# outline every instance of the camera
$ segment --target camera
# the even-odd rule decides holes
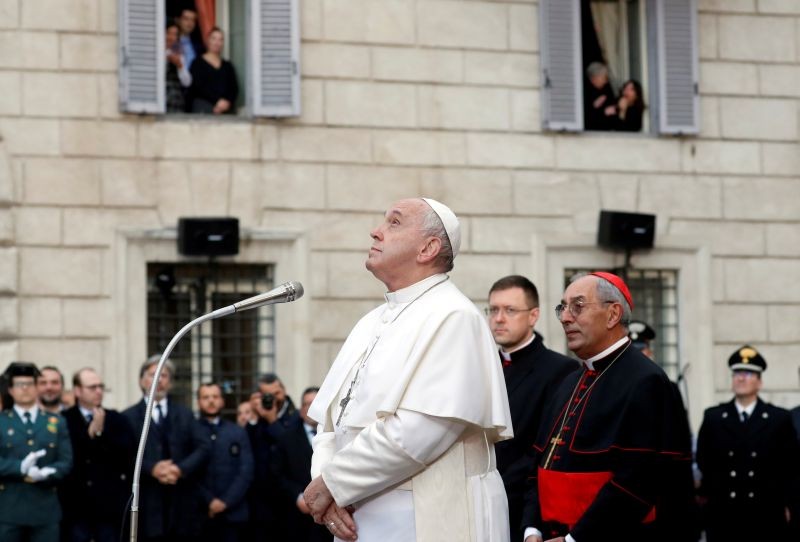
[[[265,410],[269,410],[273,408],[275,398],[273,394],[269,393],[264,393],[261,398],[261,402],[262,406]]]

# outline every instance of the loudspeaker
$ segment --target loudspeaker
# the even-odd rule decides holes
[[[209,256],[236,255],[239,251],[239,222],[237,218],[224,217],[220,218],[179,218],[178,225],[178,253],[189,256]]]
[[[622,248],[626,249],[653,248],[655,229],[655,215],[601,210],[598,231],[598,245],[610,248]]]

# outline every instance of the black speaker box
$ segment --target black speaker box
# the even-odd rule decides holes
[[[652,248],[654,243],[655,227],[655,215],[602,210],[600,214],[598,233],[598,245],[610,248],[638,249],[643,248]]]
[[[236,255],[239,251],[239,219],[230,217],[220,218],[179,218],[178,225],[178,253],[189,256],[211,256]]]

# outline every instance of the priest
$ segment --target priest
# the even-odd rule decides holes
[[[445,539],[500,542],[509,539],[507,502],[501,478],[495,466],[494,442],[513,437],[507,395],[491,333],[477,308],[456,287],[447,275],[460,248],[461,233],[458,219],[447,206],[429,198],[399,200],[385,213],[384,220],[370,233],[373,241],[365,266],[387,287],[386,302],[363,317],[351,332],[333,364],[308,414],[320,425],[313,442],[312,481],[305,490],[304,499],[316,521],[326,525],[338,541],[437,542]]]
[[[670,501],[679,492],[672,486],[682,480],[679,474],[691,457],[687,422],[680,398],[664,372],[630,344],[627,326],[630,321],[633,302],[629,289],[621,278],[611,273],[598,272],[573,278],[555,311],[566,334],[567,346],[582,362],[582,370],[571,374],[562,382],[540,427],[534,448],[534,462],[523,520],[525,541],[591,542],[603,540],[628,541],[659,541],[669,539],[678,506]]]

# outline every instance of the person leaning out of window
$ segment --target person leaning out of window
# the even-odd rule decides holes
[[[209,33],[207,41],[208,49],[206,53],[194,60],[191,66],[192,85],[189,93],[192,113],[217,114],[235,114],[234,104],[238,94],[238,87],[235,70],[231,63],[221,57],[224,44],[224,35],[221,29],[214,27]]]

